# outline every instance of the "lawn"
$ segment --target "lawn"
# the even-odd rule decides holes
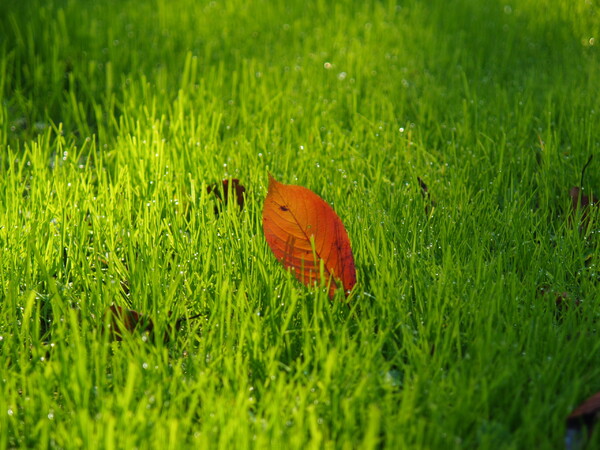
[[[564,448],[567,416],[580,402],[600,390],[600,236],[598,207],[573,210],[570,189],[577,185],[600,196],[600,10],[596,1],[547,0],[361,1],[30,0],[0,3],[0,448],[393,448]],[[352,244],[358,283],[347,298],[340,292],[330,301],[327,288],[302,286],[275,258],[263,235],[262,212],[270,174],[282,183],[302,185],[324,198],[340,216]],[[137,329],[115,341],[106,312],[112,305],[136,311],[154,323],[151,334]],[[246,188],[243,207],[219,200],[213,188],[235,178]]]

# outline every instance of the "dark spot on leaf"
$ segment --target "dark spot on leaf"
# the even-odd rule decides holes
[[[281,205],[280,208],[282,211],[287,211],[289,210],[287,206]]]

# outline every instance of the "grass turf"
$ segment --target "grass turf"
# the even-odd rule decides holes
[[[579,184],[581,167],[600,147],[598,84],[600,12],[594,2],[520,1],[295,2],[91,1],[52,0],[0,5],[0,371],[0,447],[27,447],[442,448],[555,448],[563,444],[566,416],[581,400],[600,389],[597,323],[599,311],[597,212],[584,233],[569,221],[569,188]],[[305,185],[333,205],[348,229],[357,264],[358,284],[348,306],[318,290],[303,288],[274,260],[261,232],[261,210],[269,171],[282,182]],[[203,315],[184,324],[168,342],[135,334],[115,343],[103,331],[103,312],[113,303],[145,313],[154,320],[156,337],[172,331],[178,317]],[[230,204],[217,216],[206,186],[234,176],[248,188],[244,211]],[[596,159],[586,173],[586,188],[600,188]],[[427,182],[435,207],[422,197],[417,176]],[[556,309],[556,296],[566,292],[568,308]]]

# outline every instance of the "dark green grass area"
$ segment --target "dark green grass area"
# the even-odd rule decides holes
[[[600,318],[599,208],[571,213],[570,188],[580,184],[583,165],[595,154],[585,173],[584,192],[600,194],[600,10],[595,2],[544,1],[266,2],[31,0],[0,5],[0,447],[200,448],[560,448],[564,443],[566,417],[576,405],[600,389],[598,322]],[[275,259],[263,238],[261,212],[270,173],[281,182],[307,186],[333,206],[349,231],[359,280],[351,297],[328,300],[326,290],[301,286]],[[136,310],[154,321],[154,334],[133,333],[113,343],[103,314],[111,304]],[[245,207],[219,204],[207,187],[234,177],[246,187]],[[424,196],[416,177],[426,182],[430,197]]]

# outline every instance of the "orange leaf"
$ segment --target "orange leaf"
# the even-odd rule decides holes
[[[287,268],[293,271],[296,278],[306,285],[314,284],[320,280],[320,263],[323,262],[325,280],[330,282],[329,298],[333,298],[336,289],[342,286],[347,296],[356,282],[355,266],[348,235],[340,219],[331,207],[321,198],[311,191],[301,186],[281,184],[269,175],[269,187],[263,210],[263,230],[268,244],[278,260]]]

